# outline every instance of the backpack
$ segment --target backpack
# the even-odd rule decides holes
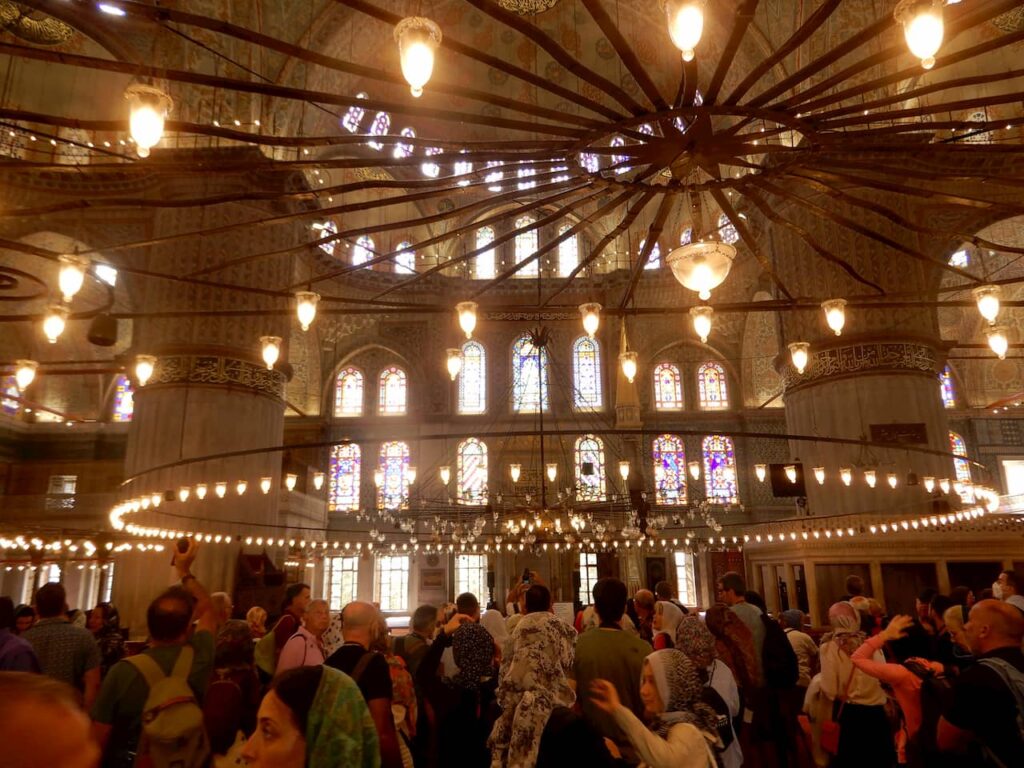
[[[993,670],[1001,679],[1014,697],[1016,702],[1016,722],[1018,739],[1024,742],[1024,673],[1008,662],[999,658],[984,658],[979,663]],[[1003,767],[1004,765],[992,751],[986,745],[982,745],[983,752],[992,765]]]
[[[127,659],[145,679],[149,689],[142,713],[142,729],[138,753],[135,764],[136,768],[200,768],[208,763],[210,752],[209,745],[203,722],[203,713],[188,682],[195,652],[191,646],[183,646],[170,675],[165,675],[159,664],[148,655],[140,654]]]
[[[799,677],[799,670],[797,657],[782,627],[762,612],[761,617],[765,630],[764,643],[762,653],[762,665],[765,683],[769,688],[788,688],[796,685]]]

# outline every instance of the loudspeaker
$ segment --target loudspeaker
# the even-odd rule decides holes
[[[118,330],[117,320],[108,314],[100,314],[95,316],[90,325],[87,334],[87,338],[89,342],[97,346],[108,347],[114,346],[117,342]]]

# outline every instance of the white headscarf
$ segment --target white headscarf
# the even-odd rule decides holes
[[[655,612],[660,611],[662,616],[662,628],[654,634],[666,634],[674,647],[677,629],[684,617],[682,611],[673,603],[666,601],[658,601],[655,606]]]

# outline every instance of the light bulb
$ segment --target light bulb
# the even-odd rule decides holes
[[[15,382],[19,392],[24,392],[31,384],[35,378],[38,366],[36,361],[24,359],[20,359],[16,361]]]
[[[324,484],[325,476],[324,472],[320,471],[316,471],[313,475],[313,483],[315,490],[321,490]]]
[[[246,492],[248,485],[247,480],[239,480],[236,484],[236,488],[235,488],[237,495],[242,496]]]
[[[417,468],[414,466],[407,466],[405,472],[405,480],[407,485],[411,485],[415,484],[416,479],[417,475]]]
[[[767,474],[767,464],[755,464],[755,474],[759,482],[764,482]]]
[[[439,468],[439,475],[442,483],[446,486],[450,483],[451,475],[451,469],[449,465],[444,465]]]
[[[898,483],[898,475],[894,472],[889,472],[887,475],[887,481],[890,488],[895,489]]]
[[[452,381],[456,380],[462,368],[462,355],[460,350],[456,348],[449,348],[446,352],[446,364],[449,375]]]
[[[182,486],[179,490],[178,497],[181,502],[186,502],[190,495],[190,488],[187,486]]]
[[[940,489],[943,494],[948,494],[950,490],[950,482],[948,478],[942,477],[944,478],[939,479],[938,484]]]
[[[226,494],[227,490],[227,483],[222,481],[216,483],[214,489],[216,494],[218,498],[224,498]]]
[[[200,483],[195,486],[195,494],[198,499],[201,500],[205,499],[207,492],[207,485],[204,483]]]
[[[669,0],[665,4],[670,37],[673,43],[681,52],[684,61],[692,61],[695,55],[695,48],[701,39],[704,22],[704,0]]]
[[[990,325],[995,323],[1000,311],[1000,300],[1001,288],[997,285],[984,285],[971,290],[977,304],[978,311],[982,316]]]
[[[297,317],[303,332],[307,331],[314,321],[317,313],[317,305],[321,297],[318,293],[307,291],[295,292]]]
[[[638,366],[638,357],[636,352],[630,351],[625,351],[620,354],[619,359],[621,368],[624,375],[629,383],[633,383],[637,374]]]
[[[478,306],[476,302],[467,301],[458,303],[455,307],[460,327],[465,334],[467,339],[471,339],[472,335],[477,323],[477,310]]]
[[[394,32],[394,37],[399,47],[401,69],[403,75],[410,87],[411,94],[417,98],[422,95],[423,88],[431,78],[435,59],[435,52],[442,39],[441,29],[435,22],[423,17],[408,17],[397,23]]]
[[[864,472],[864,478],[867,485],[872,489],[876,487],[877,479],[877,475],[875,469],[866,469]]]
[[[825,314],[827,324],[831,330],[833,330],[836,336],[840,336],[845,324],[845,307],[848,302],[844,299],[833,299],[822,302],[821,306]]]
[[[1008,339],[1005,326],[1001,325],[994,325],[987,329],[986,332],[988,343],[991,349],[998,357],[1001,360],[1005,359],[1008,349]]]
[[[138,155],[144,158],[150,154],[150,149],[160,141],[163,135],[165,120],[173,105],[171,98],[161,90],[152,86],[141,84],[132,84],[125,90],[125,98],[130,102],[130,111],[129,128],[132,139],[136,144]]]
[[[558,468],[556,463],[547,463],[546,466],[546,473],[547,477],[550,482],[555,482],[557,475],[557,470]]]
[[[696,461],[689,461],[688,464],[689,473],[693,480],[699,479],[700,473],[700,463]]]
[[[690,313],[692,320],[694,330],[700,339],[702,343],[706,343],[712,328],[713,307],[703,305],[690,308]]]
[[[512,482],[516,484],[519,480],[521,475],[521,465],[517,463],[511,464],[510,465],[509,469]]]
[[[791,356],[792,363],[797,372],[802,375],[805,371],[809,357],[809,343],[805,342],[792,342],[788,346]]]
[[[852,470],[848,467],[841,467],[839,471],[841,481],[845,486],[850,486],[852,481]]]
[[[64,301],[69,303],[83,286],[85,276],[89,263],[89,259],[75,255],[60,255],[59,262],[58,285]]]
[[[922,478],[923,485],[925,489],[929,494],[933,492],[935,488],[935,478],[931,476],[926,476]]]
[[[297,481],[297,475],[293,473],[287,473],[285,477],[285,487],[289,492],[294,491]]]
[[[274,365],[278,360],[280,355],[282,338],[275,336],[262,336],[260,339],[262,350],[262,358],[268,370],[273,370]]]
[[[43,322],[43,331],[45,335],[50,343],[55,343],[65,329],[68,315],[68,310],[64,307],[55,305],[48,309]]]
[[[380,488],[383,486],[385,478],[385,472],[381,469],[376,469],[374,472],[373,477],[376,488]]]
[[[150,503],[154,508],[158,508],[162,503],[163,499],[163,495],[160,493],[153,493],[150,497]]]
[[[790,483],[796,483],[797,477],[797,471],[795,465],[785,465],[784,470],[785,474]]]
[[[578,306],[582,317],[582,323],[584,330],[590,338],[593,338],[599,328],[600,320],[600,312],[602,308],[601,304],[597,303],[585,303]]]
[[[260,489],[263,494],[268,494],[271,489],[272,485],[272,477],[262,477],[260,480]]]
[[[154,371],[157,360],[156,356],[140,354],[135,357],[135,378],[140,387],[146,385],[150,379]]]
[[[931,69],[935,63],[935,56],[942,44],[944,35],[944,27],[942,11],[943,0],[900,0],[894,10],[894,16],[904,27],[905,38],[910,52],[921,60],[923,69]]]
[[[630,473],[630,461],[624,460],[619,462],[618,467],[620,476],[624,482],[627,481]]]

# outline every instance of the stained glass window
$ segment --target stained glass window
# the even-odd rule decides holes
[[[680,238],[680,245],[686,245],[692,242],[693,231],[692,227],[686,227],[682,232]]]
[[[640,125],[639,132],[642,134],[649,136],[654,136],[654,129],[652,125],[648,123]]]
[[[558,249],[559,276],[564,277],[568,277],[578,265],[579,261],[578,246],[578,235],[573,235],[568,237],[559,244]],[[560,237],[572,229],[571,225],[566,224],[559,228],[558,233]]]
[[[493,279],[496,274],[495,252],[493,247],[477,254],[475,258],[475,275],[477,279]],[[483,248],[494,241],[494,231],[491,227],[486,226],[476,230],[475,249]]]
[[[19,411],[20,399],[19,401],[20,394],[14,376],[9,376],[4,379],[3,386],[3,397],[0,401],[0,407],[4,413],[11,414],[15,414]]]
[[[601,374],[600,349],[599,344],[596,339],[583,336],[576,340],[573,346],[574,402],[575,407],[579,409],[596,410],[603,406]]]
[[[597,173],[600,169],[600,163],[599,158],[596,154],[590,153],[580,153],[579,158],[580,165],[589,173]]]
[[[726,377],[724,369],[720,364],[713,362],[706,362],[699,367],[697,376],[698,380],[699,401],[701,409],[710,410],[729,408]]]
[[[501,192],[503,188],[500,182],[503,180],[503,171],[499,170],[495,170],[485,174],[485,181],[488,185],[488,190],[494,192]],[[498,168],[503,164],[499,161],[489,161],[486,165],[487,169]]]
[[[353,265],[358,266],[366,263],[372,260],[375,256],[375,245],[373,239],[365,235],[358,238],[353,249],[352,258]]]
[[[711,435],[704,438],[702,445],[706,496],[710,500],[722,503],[735,503],[738,499],[735,458],[733,441],[729,437],[718,435]]]
[[[370,126],[369,133],[372,136],[383,136],[387,134],[390,128],[391,122],[390,116],[385,112],[378,112]],[[375,141],[371,141],[367,144],[375,150],[379,150],[383,147],[382,143]]]
[[[967,449],[966,444],[962,436],[955,432],[949,431],[950,450],[955,456],[960,458],[954,458],[955,479],[960,482],[971,482],[971,475],[970,464],[967,458]]]
[[[379,456],[379,469],[383,475],[382,482],[378,490],[378,506],[385,510],[396,510],[404,507],[408,504],[409,491],[408,468],[410,464],[409,446],[404,442],[397,441],[382,443]]]
[[[967,268],[970,264],[970,259],[968,251],[965,249],[960,249],[951,254],[947,265],[960,268]]]
[[[945,408],[956,408],[956,403],[955,392],[951,368],[947,365],[939,376],[941,397]]]
[[[342,119],[342,126],[351,133],[356,133],[359,129],[361,123],[365,114],[365,110],[361,107],[354,105],[347,110]],[[366,99],[368,94],[360,92],[356,96],[357,99]]]
[[[686,476],[687,466],[683,442],[678,436],[666,434],[658,437],[653,441],[652,455],[656,494],[656,503],[671,505],[685,503],[687,498]]]
[[[332,446],[331,451],[328,500],[330,511],[358,511],[360,507],[360,489],[361,451],[359,445],[352,443]]]
[[[718,234],[722,242],[729,244],[735,244],[739,239],[739,234],[735,227],[729,219],[727,215],[723,213],[718,220]]]
[[[416,253],[412,250],[410,242],[404,241],[398,245],[394,263],[395,267],[395,273],[400,274],[415,274],[416,258]]]
[[[363,412],[363,373],[357,369],[349,367],[344,369],[337,374],[335,385],[334,410],[334,417],[344,417],[361,416]]]
[[[440,165],[435,161],[428,159],[421,164],[421,171],[423,175],[432,178],[437,178],[440,173]],[[430,158],[443,154],[443,149],[436,147],[430,147],[425,150],[425,155]]]
[[[393,150],[393,157],[396,159],[404,159],[412,156],[414,148],[412,143],[398,141]],[[407,138],[416,138],[415,130],[407,126],[400,131],[400,136]]]
[[[669,363],[659,363],[654,370],[655,410],[681,410],[683,406],[683,399],[680,370],[676,365]]]
[[[456,176],[465,177],[472,173],[474,167],[472,162],[467,160],[462,160],[454,162],[453,171]],[[457,181],[457,185],[461,187],[468,186],[471,182],[471,178],[461,178]]]
[[[471,340],[464,343],[461,348],[462,358],[462,366],[459,376],[458,412],[462,414],[483,414],[486,410],[486,353],[482,344],[475,340]]]
[[[629,166],[619,165],[628,161],[628,157],[624,155],[612,155],[612,164],[616,174],[621,174],[632,170]],[[614,148],[625,146],[625,141],[622,137],[614,137],[609,145]]]
[[[585,502],[605,501],[606,497],[606,489],[603,442],[597,437],[593,435],[586,435],[577,439],[575,446],[575,472],[577,501]]]
[[[405,371],[395,366],[391,366],[381,372],[379,382],[379,401],[378,410],[381,415],[405,415],[407,406],[407,379]]]
[[[457,450],[457,501],[461,504],[481,504],[486,503],[488,475],[487,448],[485,444],[475,438],[469,438],[459,444]]]
[[[517,171],[517,176],[519,180],[517,187],[518,190],[524,190],[534,188],[536,185],[536,181],[531,179],[536,173],[536,169],[531,166],[519,168]]]
[[[527,334],[517,340],[513,346],[513,411],[517,413],[537,413],[542,408],[547,412],[548,406],[548,362],[546,349],[536,347]]]
[[[132,386],[128,378],[122,375],[117,380],[115,386],[112,416],[113,421],[124,423],[132,421],[134,408],[134,395]]]
[[[311,225],[317,240],[321,240],[324,238],[338,235],[338,228],[334,221],[328,220],[323,222],[316,222]],[[333,256],[337,243],[337,239],[332,239],[318,244],[319,248],[329,256]]]
[[[660,257],[660,245],[656,242],[653,246],[648,257],[646,264],[644,265],[644,269],[655,269],[659,268],[661,264]],[[642,253],[646,243],[645,239],[640,241],[640,252]]]
[[[516,235],[514,243],[515,257],[515,264],[521,264],[538,251],[538,231],[535,227]],[[539,271],[539,259],[534,259],[516,272],[516,277],[528,277],[537,276]],[[532,226],[535,222],[534,217],[525,216],[516,220],[515,225],[516,230]]]

